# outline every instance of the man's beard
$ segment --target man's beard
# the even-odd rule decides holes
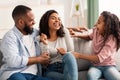
[[[26,23],[23,30],[28,34],[32,34],[33,32],[33,28],[30,28]]]

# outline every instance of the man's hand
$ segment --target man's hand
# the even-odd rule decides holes
[[[48,65],[50,62],[50,56],[46,53],[44,53],[39,56],[37,58],[38,63],[42,64],[43,65]]]
[[[28,64],[26,65],[31,65],[39,63],[44,65],[48,65],[50,62],[50,55],[49,57],[48,53],[44,53],[40,55],[35,57],[29,57]]]

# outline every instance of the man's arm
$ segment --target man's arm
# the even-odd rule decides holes
[[[50,63],[50,59],[49,55],[44,53],[44,54],[39,55],[41,56],[33,57],[29,57],[28,62],[27,66],[28,65],[30,65],[38,63],[45,65],[46,65]]]

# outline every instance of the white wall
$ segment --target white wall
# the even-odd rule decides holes
[[[48,0],[51,1],[52,6],[53,5],[63,5],[64,7],[64,24],[65,26],[69,26],[70,24],[69,25],[69,20],[71,8],[72,6],[71,7],[72,1],[72,0]],[[1,0],[0,3],[0,5],[11,5],[24,4],[30,4],[35,5],[38,4],[36,5],[46,4],[47,2],[47,0]],[[80,4],[83,4],[83,8],[85,9],[86,12],[87,6],[87,0],[81,0],[82,3]],[[85,12],[85,23],[86,21],[87,16]],[[73,0],[75,1],[76,1],[78,0]],[[62,17],[62,16],[61,15],[61,17]]]
[[[53,9],[55,8],[57,10],[61,17],[63,22],[64,26],[67,27],[74,25],[75,25],[77,24],[73,21],[75,21],[72,17],[72,21],[70,18],[71,6],[72,8],[71,4],[72,6],[72,0],[48,0],[52,2],[49,4],[47,4],[47,0],[1,0],[0,3],[0,18],[1,16],[0,21],[0,38],[8,31],[10,27],[8,26],[11,26],[11,28],[14,23],[11,16],[12,11],[15,6],[19,4],[23,4],[28,5],[32,8],[33,8],[35,9],[32,10],[35,11],[35,15],[37,14],[37,15],[37,17],[35,19],[37,20],[37,24],[38,24],[38,20],[39,20],[41,15],[46,11],[44,10],[48,10],[48,8],[50,9],[54,8]],[[86,25],[87,23],[87,16],[86,12],[87,10],[86,6],[87,2],[86,1],[88,0],[81,0],[83,5],[83,7],[85,10],[84,9],[85,13],[85,16],[84,21]],[[38,12],[38,14],[36,9],[35,8],[36,7],[37,7],[38,5],[39,7],[40,8]],[[40,16],[38,18],[38,16],[40,12]],[[51,8],[49,7],[48,6],[52,6]],[[45,5],[47,5],[47,6],[46,8]],[[79,22],[82,22],[82,18],[81,21]],[[45,7],[43,8],[43,5]],[[41,7],[39,6],[42,6],[42,7]]]
[[[99,14],[104,11],[109,11],[115,14],[120,18],[120,0],[99,0]]]

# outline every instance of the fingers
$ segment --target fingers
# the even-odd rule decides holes
[[[77,27],[68,28],[69,31],[73,30],[74,31],[79,32],[88,31],[88,29],[89,28],[85,27],[75,26]]]
[[[66,51],[64,48],[57,48],[58,52],[63,55],[67,52]]]
[[[41,56],[45,58],[50,58],[50,55],[49,54],[45,52],[46,53],[42,53]]]
[[[71,29],[69,29],[70,35],[74,35],[76,33]]]
[[[39,62],[40,64],[47,65],[50,63],[50,56],[47,54],[40,54],[42,55],[38,56]]]
[[[43,43],[47,45],[48,43],[47,39],[47,35],[46,35],[42,33],[41,32],[40,39]]]

